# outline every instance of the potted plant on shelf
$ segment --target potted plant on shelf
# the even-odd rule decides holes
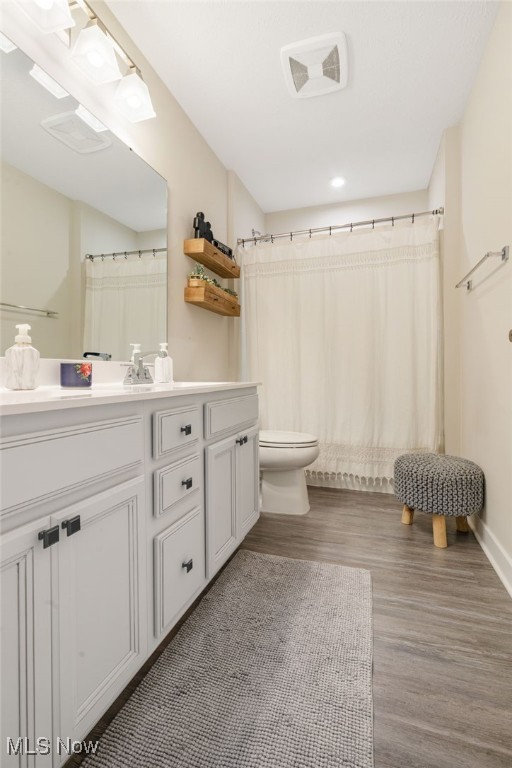
[[[193,271],[188,274],[188,287],[202,287],[206,283],[212,285],[236,299],[238,298],[237,292],[229,288],[223,286],[214,278],[209,277],[205,272],[204,268],[201,264],[196,263]]]

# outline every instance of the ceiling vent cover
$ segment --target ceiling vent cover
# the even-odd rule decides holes
[[[112,144],[111,139],[104,135],[100,135],[86,124],[72,111],[52,116],[43,120],[40,124],[47,132],[70,148],[79,153],[92,153],[107,148]]]
[[[307,98],[332,92],[344,88],[347,83],[347,52],[345,36],[342,32],[315,37],[285,46],[281,50],[281,61],[287,86],[291,95],[295,98]]]

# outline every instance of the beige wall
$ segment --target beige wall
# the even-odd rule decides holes
[[[512,260],[502,265],[498,258],[487,262],[473,277],[473,290],[455,289],[455,285],[487,251],[498,251],[505,245],[512,245],[512,4],[502,3],[460,125],[446,131],[430,184],[432,194],[444,187],[445,198],[444,267],[446,448],[476,462],[484,471],[486,479],[485,508],[481,516],[473,519],[472,523],[483,548],[512,595],[512,345],[508,338],[512,323]]]
[[[265,232],[274,234],[283,232],[320,227],[404,214],[421,211],[430,208],[427,202],[427,190],[413,192],[345,202],[341,203],[298,209],[288,210],[267,214],[265,218]]]
[[[1,355],[14,343],[15,328],[16,324],[28,322],[31,326],[31,337],[34,345],[43,356],[70,356],[72,325],[72,281],[74,277],[71,267],[72,201],[29,176],[6,164],[2,164],[1,171],[1,301],[36,308],[53,310],[59,313],[58,318],[51,319],[41,315],[2,310],[0,330]],[[47,227],[47,221],[52,221],[52,228]]]

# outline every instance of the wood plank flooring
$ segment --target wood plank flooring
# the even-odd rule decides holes
[[[416,512],[412,526],[401,525],[402,505],[391,495],[310,487],[311,512],[302,517],[263,514],[241,546],[254,551],[365,568],[371,571],[374,602],[374,670],[375,768],[512,768],[512,601],[471,533],[456,533],[455,519],[447,519],[448,549],[438,549],[433,546],[431,516]]]

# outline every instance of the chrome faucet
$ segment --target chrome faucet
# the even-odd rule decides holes
[[[129,366],[123,382],[124,385],[147,384],[151,384],[154,382],[148,367],[144,363],[145,358],[153,355],[156,357],[161,356],[162,352],[135,352],[133,358],[134,363]]]

